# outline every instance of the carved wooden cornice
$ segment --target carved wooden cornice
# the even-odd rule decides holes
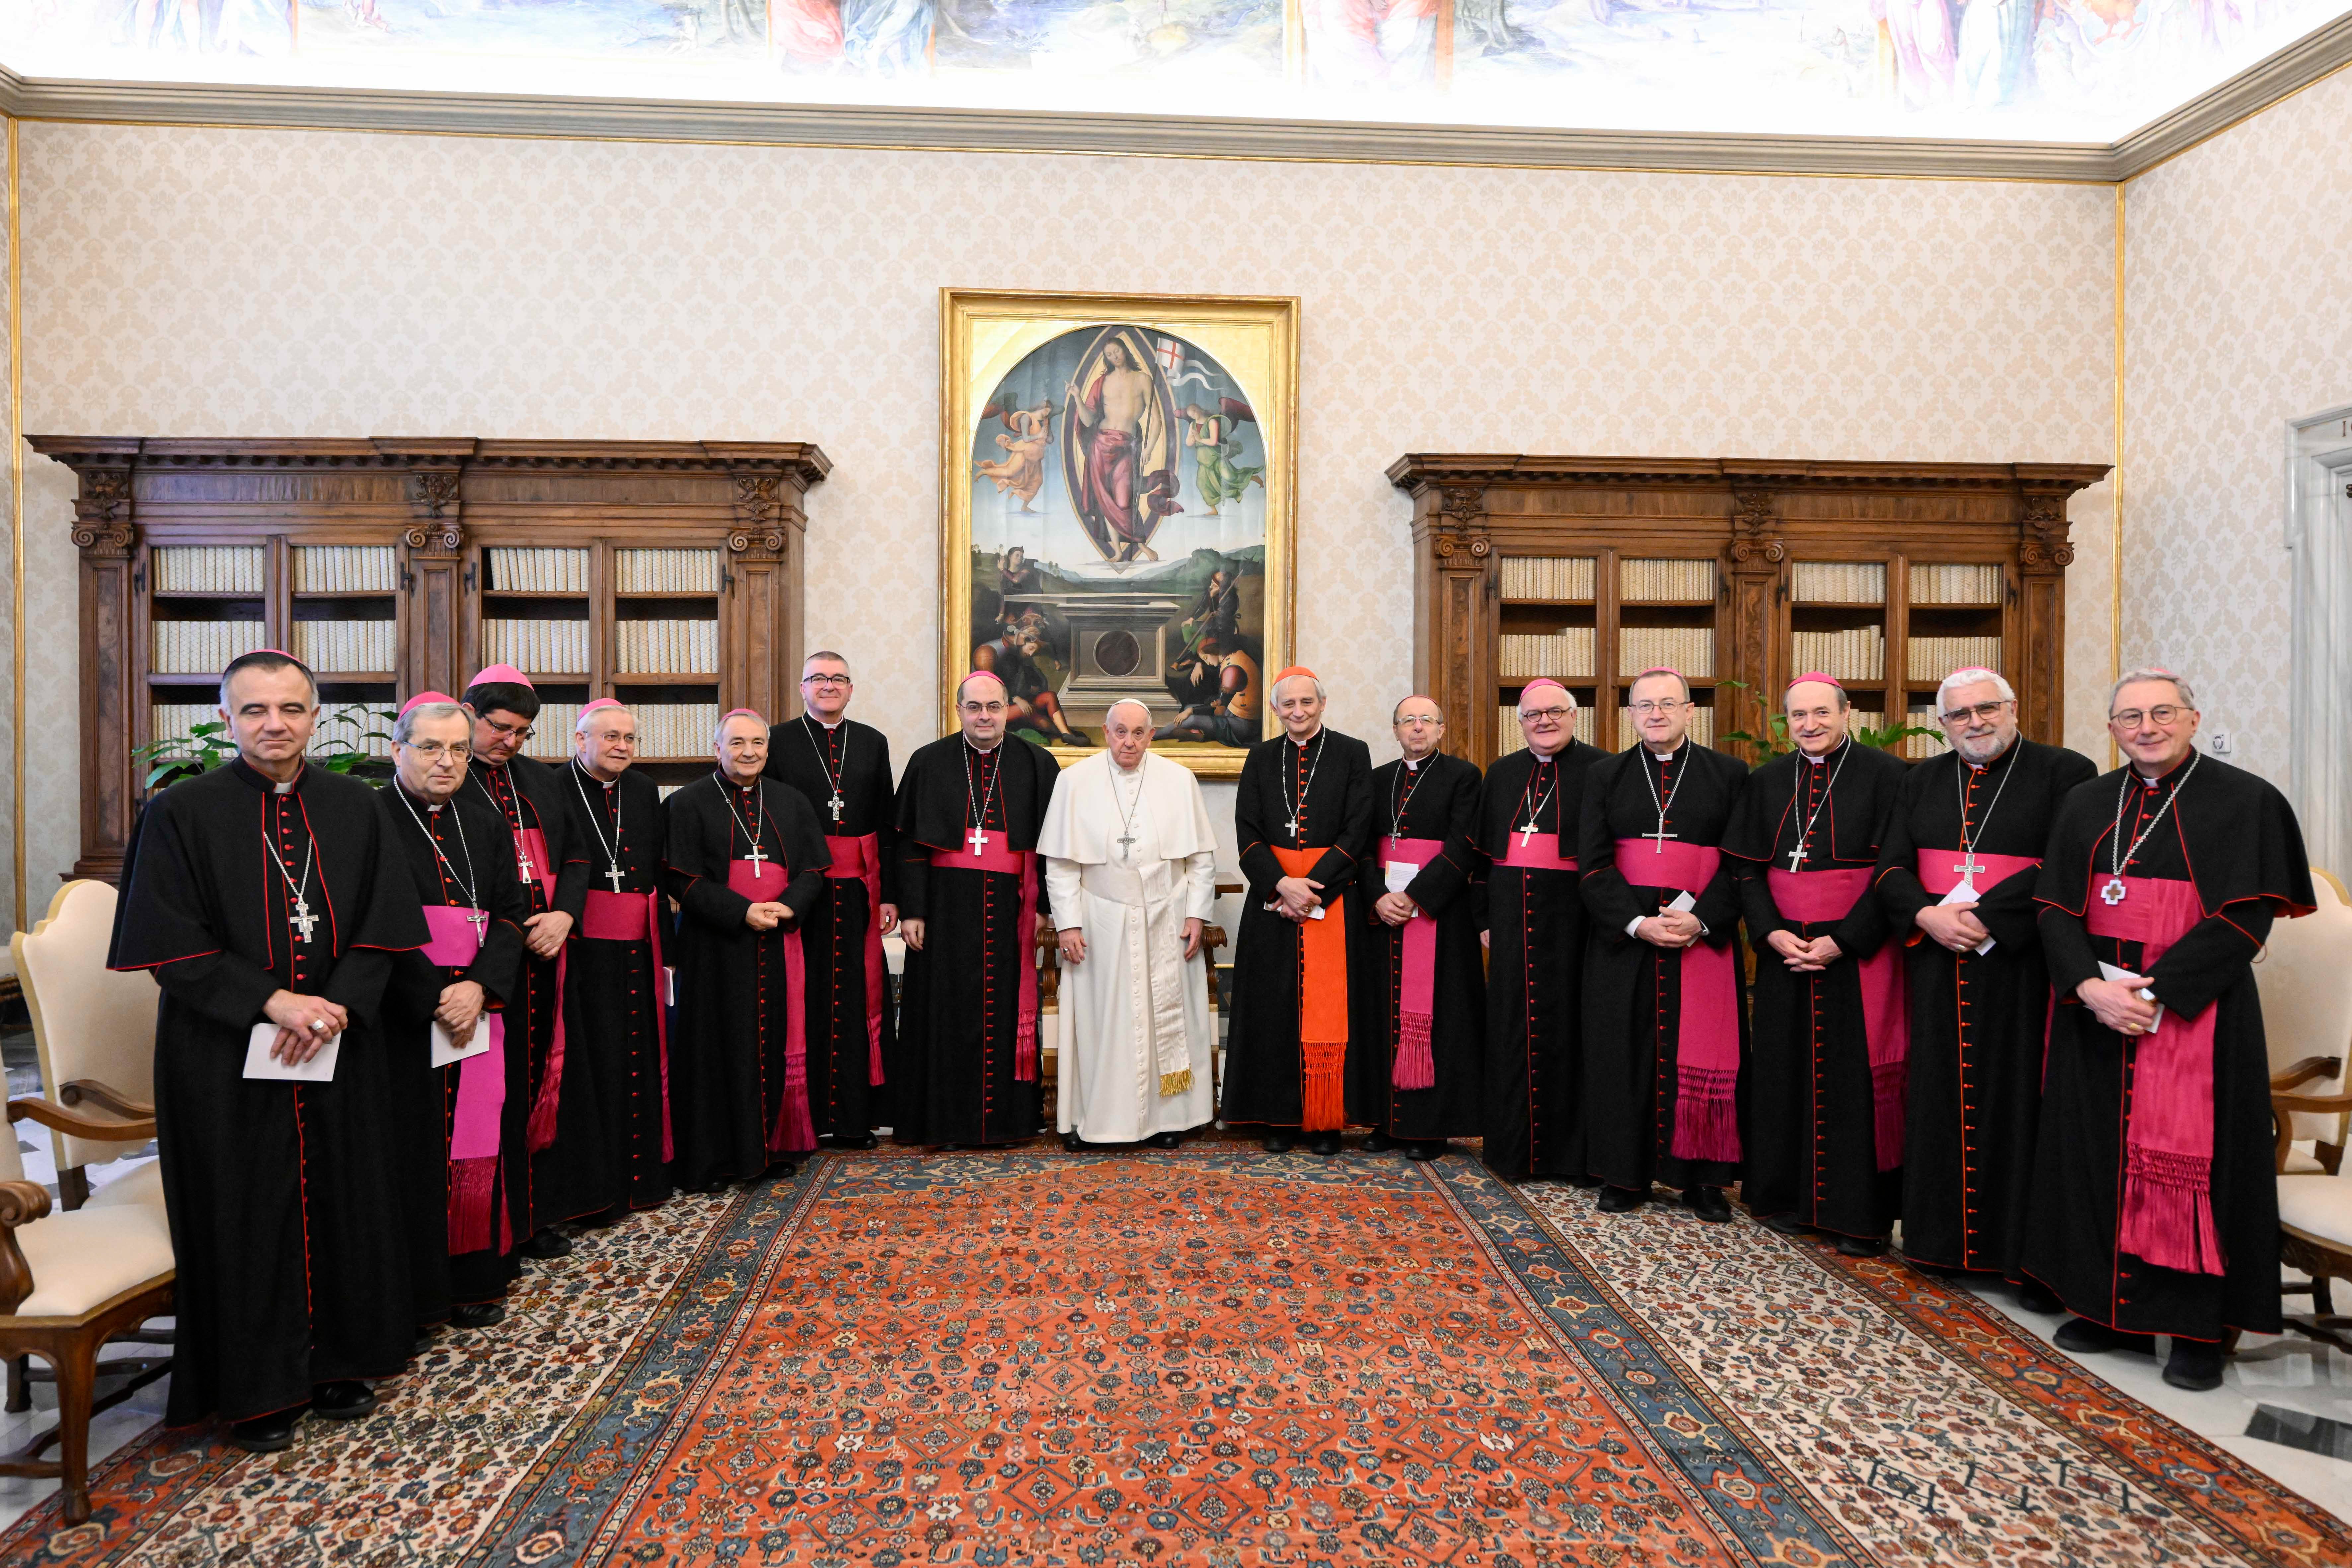
[[[1738,493],[1799,490],[1971,490],[1998,495],[2026,488],[2068,494],[2106,477],[2107,465],[2091,464],[1933,463],[1734,458],[1671,458],[1497,454],[1454,455],[1407,454],[1385,470],[1391,484],[1417,499],[1465,486],[1549,486],[1591,484],[1729,490]]]

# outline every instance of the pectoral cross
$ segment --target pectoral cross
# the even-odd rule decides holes
[[[1664,842],[1669,839],[1679,840],[1679,835],[1665,832],[1662,821],[1653,836],[1656,847],[1656,852],[1662,854]]]
[[[474,929],[478,944],[485,939],[489,918],[486,910],[476,909],[469,909],[466,913],[465,917]]]
[[[2100,895],[2102,901],[2111,906],[2118,904],[2126,898],[2127,890],[2126,883],[2118,877],[2112,877],[2102,889]]]
[[[836,793],[829,801],[829,810],[833,821],[837,824],[842,820],[844,802]]]
[[[1961,874],[1962,881],[1972,886],[1978,870],[1988,868],[1976,860],[1971,847],[1964,848],[1964,861],[1951,867],[1952,871]]]
[[[746,858],[753,865],[752,878],[756,881],[761,879],[763,865],[770,858],[764,856],[761,846],[755,840]]]
[[[1129,831],[1119,837],[1116,841],[1121,846],[1120,856],[1122,860],[1129,859],[1131,845],[1137,841],[1135,836]]]
[[[971,847],[971,853],[976,857],[982,855],[988,841],[988,836],[982,826],[974,826],[965,836]]]
[[[608,870],[604,875],[610,883],[612,891],[615,894],[622,892],[621,884],[623,878],[623,872],[616,860],[608,866]]]
[[[1791,873],[1798,872],[1801,864],[1808,856],[1808,847],[1801,838],[1790,853],[1789,868]]]
[[[533,879],[533,865],[527,849],[518,843],[517,849],[519,876],[520,880],[527,885]]]
[[[1533,833],[1539,829],[1532,815],[1527,823],[1520,825],[1519,828],[1521,846],[1525,847],[1528,842]]]
[[[297,931],[299,942],[307,944],[313,942],[312,931],[319,919],[310,912],[306,900],[298,899],[288,923]]]
[[[1297,817],[1293,816],[1286,823],[1286,831],[1295,840],[1298,837],[1299,826]]]

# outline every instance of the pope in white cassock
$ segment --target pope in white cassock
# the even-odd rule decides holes
[[[1107,751],[1071,765],[1060,776],[1038,840],[1052,909],[1059,924],[1063,1047],[1058,1062],[1057,1121],[1066,1145],[1147,1142],[1173,1149],[1181,1132],[1213,1119],[1211,1062],[1216,1027],[1208,995],[1202,936],[1214,898],[1214,840],[1199,784],[1189,769],[1149,752],[1153,720],[1144,704],[1129,698],[1113,705],[1105,717]]]

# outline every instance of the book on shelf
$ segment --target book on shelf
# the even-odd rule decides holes
[[[388,758],[391,753],[390,733],[393,721],[374,713],[371,709],[394,708],[398,704],[388,700],[377,703],[321,701],[310,748],[315,751],[356,747],[371,758]]]
[[[266,551],[262,546],[155,546],[150,553],[154,593],[260,594],[266,591],[267,574]]]
[[[628,548],[614,552],[615,592],[622,594],[717,594],[719,590],[719,551],[708,548]]]
[[[390,672],[395,668],[396,621],[385,620],[296,621],[293,629],[293,647],[288,651],[320,673]]]
[[[1931,705],[1927,707],[1913,707],[1906,714],[1907,723],[1936,732],[1928,736],[1915,735],[1905,737],[1899,754],[1910,759],[1923,759],[1939,755],[1951,748],[1941,731],[1936,709]]]
[[[1712,627],[1621,627],[1619,631],[1619,676],[1631,677],[1651,668],[1672,668],[1686,676],[1705,678],[1713,676],[1715,637]]]
[[[589,621],[583,619],[556,620],[520,618],[486,620],[483,624],[485,663],[509,663],[530,674],[581,674],[589,670]]]
[[[216,674],[235,658],[267,645],[266,623],[259,621],[216,621],[158,620],[152,623],[152,669],[163,674]]]
[[[1886,596],[1887,568],[1884,563],[1836,563],[1801,562],[1793,563],[1791,571],[1791,595],[1796,603],[1832,605],[1883,605]]]
[[[490,592],[553,593],[583,594],[588,593],[590,552],[582,549],[541,547],[493,547],[487,552],[489,558]]]
[[[1622,559],[1620,563],[1620,599],[1626,601],[1712,601],[1716,596],[1716,562],[1712,559]]]
[[[1822,672],[1842,681],[1868,681],[1885,679],[1885,639],[1882,628],[1874,626],[1831,632],[1792,632],[1790,648],[1792,673]]]
[[[1999,605],[2003,600],[2003,569],[2000,563],[1914,563],[1909,571],[1909,601],[1916,605],[1954,605],[1982,606]]]
[[[1498,678],[1508,681],[1541,678],[1591,679],[1594,673],[1594,630],[1589,627],[1570,627],[1553,634],[1502,633],[1498,640]]]
[[[215,703],[158,703],[151,705],[151,742],[192,742],[186,750],[193,750],[191,732],[195,725],[221,721]],[[176,754],[181,749],[175,747],[173,752],[163,754]]]
[[[396,591],[396,553],[391,546],[295,546],[289,552],[293,588],[297,594],[349,595],[389,594]]]
[[[616,623],[616,650],[619,669],[625,673],[715,673],[718,664],[717,621],[662,619],[658,620],[622,620]]]
[[[1589,557],[1503,557],[1498,562],[1498,592],[1505,601],[1546,601],[1589,602],[1594,597],[1595,561]]]
[[[632,706],[638,723],[638,755],[642,757],[698,758],[713,754],[713,736],[721,712],[717,702],[706,703],[649,703]]]
[[[1940,681],[1948,675],[1960,668],[1981,668],[1999,670],[2003,639],[1998,636],[1977,637],[1914,637],[1908,639],[1906,650],[1906,679],[1915,682]]]
[[[532,736],[524,747],[524,754],[541,760],[559,761],[572,754],[573,748],[573,733],[583,704],[575,702],[542,702],[537,717],[532,721]]]

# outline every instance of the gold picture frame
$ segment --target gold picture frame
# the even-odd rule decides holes
[[[1238,778],[1248,744],[1279,732],[1265,687],[1293,658],[1298,299],[946,289],[940,291],[940,733],[956,730],[955,685],[974,667],[994,668],[1015,696],[1015,734],[1045,746],[1066,763],[1100,751],[1100,710],[1119,697],[1142,697],[1161,732],[1152,748],[1207,778]]]

